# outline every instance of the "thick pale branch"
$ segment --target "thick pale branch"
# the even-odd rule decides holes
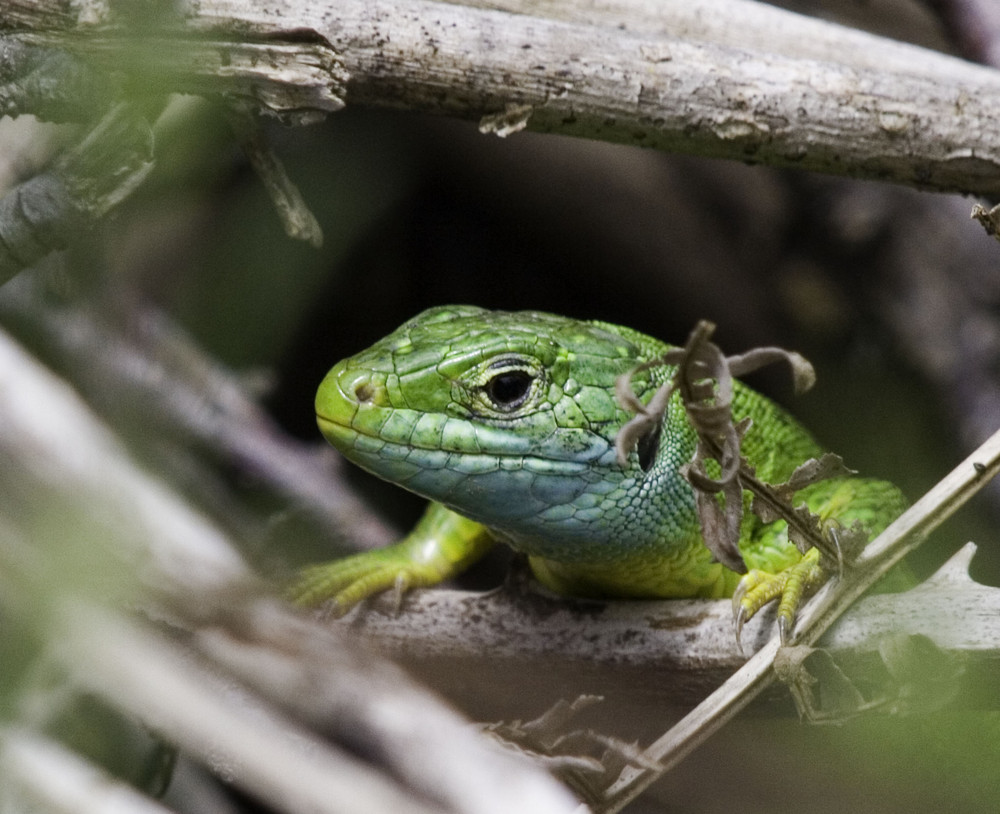
[[[981,66],[935,52],[929,61],[927,49],[790,11],[755,0],[685,0],[681,3],[658,0],[443,0],[455,4],[625,30],[646,35],[675,37],[747,50],[770,52],[801,59],[834,63],[858,70],[871,70],[929,77],[959,83],[978,82],[983,70]]]
[[[442,667],[462,661],[464,682],[473,675],[516,674],[528,662],[544,661],[546,677],[561,670],[568,676],[584,668],[596,676],[604,675],[602,692],[628,692],[628,685],[643,681],[651,697],[667,705],[695,704],[747,661],[736,642],[729,600],[686,600],[627,602],[581,601],[535,595],[516,595],[504,590],[485,594],[459,591],[417,591],[406,599],[403,614],[391,613],[378,602],[331,624],[347,625],[383,651],[423,672],[447,675]],[[1000,590],[973,582],[966,571],[974,547],[970,545],[933,577],[905,594],[881,594],[862,599],[818,644],[835,657],[857,661],[878,652],[887,635],[924,635],[956,661],[994,662],[1000,655]],[[774,617],[764,614],[748,623],[741,640],[750,653],[766,644]]]
[[[203,2],[192,26],[214,24],[215,32],[239,23],[273,35],[304,25],[330,44],[348,75],[344,99],[348,103],[401,107],[477,119],[515,105],[528,105],[527,128],[692,153],[895,181],[929,188],[991,193],[1000,192],[1000,141],[993,126],[993,113],[1000,98],[1000,74],[925,50],[926,73],[862,67],[716,43],[414,0],[364,2],[349,0],[323,10],[306,1],[286,0],[251,13],[242,2]],[[850,35],[844,39],[845,55],[857,48]]]
[[[420,0],[344,0],[332,6],[308,0],[285,0],[264,5],[238,0],[204,0],[155,30],[130,28],[101,5],[15,3],[0,11],[5,51],[22,57],[0,61],[0,101],[9,113],[37,111],[61,117],[94,109],[93,101],[121,96],[129,86],[150,93],[186,92],[243,99],[260,111],[306,123],[348,104],[387,106],[480,120],[484,130],[504,135],[526,128],[673,151],[891,181],[929,189],[996,195],[1000,190],[1000,138],[992,119],[1000,98],[1000,72],[929,51],[741,0],[677,7],[640,1],[596,0],[585,8],[553,1],[527,15],[519,0],[496,0],[508,11]],[[70,84],[88,88],[85,93],[56,92]]]
[[[144,41],[118,28],[74,27],[72,9],[64,3],[33,20],[23,3],[0,14],[0,29],[57,23],[68,28],[23,36],[33,43],[64,48],[94,64],[146,72],[159,90],[228,94],[251,99],[260,109],[307,120],[349,104],[389,106],[480,120],[516,108],[519,119],[504,134],[521,127],[675,151],[898,182],[924,188],[994,194],[1000,191],[1000,139],[992,120],[1000,95],[1000,73],[947,56],[744,1],[716,2],[711,8],[661,9],[646,2],[600,2],[582,12],[567,3],[548,3],[538,16],[419,0],[344,0],[332,6],[308,0],[282,0],[264,5],[238,0],[206,0],[187,10],[183,24]],[[129,49],[143,59],[120,60]],[[506,8],[522,10],[513,0],[502,0]]]

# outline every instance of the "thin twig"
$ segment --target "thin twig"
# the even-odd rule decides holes
[[[269,195],[287,236],[307,242],[315,248],[321,248],[323,241],[322,228],[302,197],[297,187],[289,177],[282,163],[262,133],[260,123],[253,118],[250,112],[241,106],[229,108],[229,121],[240,142],[244,152]]]
[[[923,541],[925,537],[1000,471],[1000,434],[999,430],[971,455],[894,522],[866,548],[851,571],[827,584],[799,614],[793,644],[813,644],[854,601]],[[607,803],[600,811],[605,814],[619,811],[659,777],[675,766],[725,724],[775,680],[774,661],[781,644],[777,634],[735,674],[645,751],[646,758],[659,764],[658,770],[626,770],[616,785],[608,792]]]

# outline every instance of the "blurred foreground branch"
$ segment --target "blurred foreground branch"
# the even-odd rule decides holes
[[[66,674],[70,686],[89,691],[225,775],[226,779],[281,811],[343,812],[361,810],[488,812],[573,810],[573,800],[540,771],[482,741],[466,724],[394,668],[362,652],[350,639],[308,623],[265,595],[227,539],[156,480],[141,470],[66,385],[45,371],[4,335],[0,337],[0,494],[0,599],[5,621],[5,647],[27,659],[36,653]],[[26,763],[4,754],[0,743],[1,789],[22,787]],[[170,626],[154,626],[125,609],[137,605]],[[348,755],[343,746],[379,756],[381,768]],[[28,667],[7,662],[8,675]],[[11,637],[20,634],[25,640],[18,649]]]
[[[160,474],[177,473],[177,480],[190,487],[193,469],[186,466],[178,473],[177,450],[197,450],[260,483],[280,497],[284,513],[304,512],[322,521],[323,531],[343,544],[362,548],[384,546],[399,536],[338,477],[340,461],[327,445],[301,443],[282,432],[237,375],[203,353],[170,319],[152,307],[121,314],[108,297],[60,303],[48,295],[43,278],[24,276],[6,285],[0,298],[0,317],[9,328],[32,341],[37,353],[85,395],[90,405],[134,448],[155,459]],[[207,475],[199,479],[197,497],[202,506],[214,489],[207,486]],[[235,517],[226,518],[231,527],[241,527]]]

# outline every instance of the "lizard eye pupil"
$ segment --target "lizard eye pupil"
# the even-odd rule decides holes
[[[533,376],[526,371],[518,370],[511,370],[494,376],[485,384],[485,391],[491,402],[499,409],[512,410],[522,405],[526,400],[531,388]]]

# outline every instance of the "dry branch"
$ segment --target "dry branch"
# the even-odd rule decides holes
[[[367,2],[350,0],[325,11],[311,3],[289,1],[252,14],[239,2],[203,3],[191,26],[214,24],[215,31],[228,29],[236,20],[270,36],[305,26],[331,45],[349,77],[344,88],[345,103],[400,107],[476,119],[505,110],[507,105],[530,105],[527,128],[684,152],[900,182],[935,189],[993,193],[999,190],[1000,144],[991,121],[1000,94],[1000,74],[924,50],[922,72],[913,68],[917,50],[871,36],[864,51],[873,55],[881,45],[901,58],[907,69],[849,62],[858,48],[857,33],[823,23],[827,55],[840,45],[840,61],[823,61],[792,54],[683,37],[634,31],[414,0]],[[755,4],[742,4],[752,18]]]
[[[653,36],[675,37],[745,50],[779,53],[787,57],[839,64],[858,70],[873,70],[950,80],[958,83],[977,82],[982,73],[982,67],[937,53],[928,61],[928,49],[790,11],[754,0],[686,0],[682,3],[657,0],[492,0],[443,0],[458,5],[621,29]]]
[[[337,109],[342,103],[397,107],[479,120],[518,105],[528,128],[676,151],[899,182],[930,189],[996,194],[1000,189],[1000,139],[992,123],[1000,95],[1000,73],[932,52],[746,2],[712,4],[713,19],[733,18],[734,26],[694,25],[698,9],[676,18],[638,2],[596,8],[596,24],[580,22],[587,12],[551,3],[545,12],[561,19],[418,0],[345,0],[333,6],[302,0],[260,4],[234,0],[209,0],[189,8],[182,21],[149,39],[122,28],[76,27],[67,4],[55,17],[65,30],[49,30],[41,40],[49,47],[64,47],[85,62],[105,69],[119,64],[123,53],[143,53],[133,67],[158,90],[230,95],[248,99],[260,109],[307,119]],[[25,7],[0,12],[0,30],[25,24]],[[775,31],[775,45],[769,46],[764,35]]]
[[[330,624],[346,626],[385,653],[425,673],[448,676],[447,666],[461,662],[467,675],[514,674],[536,659],[544,659],[546,675],[563,672],[569,676],[582,669],[606,675],[606,695],[643,683],[651,700],[668,705],[694,705],[745,663],[748,654],[764,647],[774,627],[773,613],[763,613],[748,623],[742,635],[743,651],[736,642],[729,600],[685,600],[622,602],[572,600],[534,593],[523,595],[505,589],[489,593],[443,590],[415,591],[404,599],[403,613],[394,614],[384,601],[375,601]],[[1000,590],[973,582],[966,571],[975,546],[967,546],[929,580],[905,593],[874,595],[861,600],[817,643],[836,659],[846,657],[856,662],[878,650],[887,635],[925,636],[957,662],[994,662],[1000,655]]]
[[[350,104],[393,107],[478,120],[482,131],[505,136],[524,128],[686,153],[896,182],[927,189],[995,195],[1000,191],[1000,139],[992,122],[1000,97],[1000,73],[943,55],[742,0],[666,8],[646,2],[551,3],[529,15],[515,0],[504,0],[505,11],[422,0],[345,0],[332,7],[309,0],[291,0],[263,5],[240,0],[207,0],[140,26],[129,5],[18,2],[0,8],[0,110],[9,114],[33,113],[47,119],[89,121],[116,103],[154,100],[172,93],[202,94],[295,123],[308,123]],[[38,184],[100,186],[101,206],[91,207],[86,195],[42,192],[30,217],[19,217],[20,197],[4,201],[0,280],[65,244],[139,184],[151,164],[127,177],[59,173],[38,178]],[[267,149],[252,151],[277,202],[289,233],[319,240],[313,219]],[[111,141],[105,162],[135,163],[134,156]]]

